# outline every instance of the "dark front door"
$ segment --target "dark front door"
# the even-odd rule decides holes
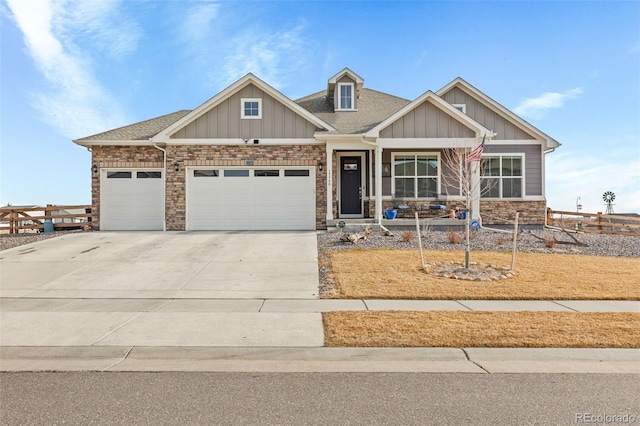
[[[362,170],[361,157],[341,157],[340,164],[340,214],[342,218],[351,215],[362,217]]]

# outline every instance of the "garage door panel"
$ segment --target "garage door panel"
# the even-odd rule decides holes
[[[163,186],[162,172],[158,170],[142,169],[140,170],[103,170],[101,176],[101,196],[100,227],[104,230],[163,230],[164,208]],[[138,171],[142,171],[143,176],[153,175],[155,178],[138,178]],[[127,177],[112,178],[108,176],[127,176]]]
[[[315,178],[311,169],[307,169],[301,173],[307,176],[285,176],[285,169],[270,169],[251,169],[248,174],[240,171],[228,172],[221,168],[217,177],[196,177],[193,170],[188,171],[187,194],[187,226],[189,230],[308,230],[315,229]]]

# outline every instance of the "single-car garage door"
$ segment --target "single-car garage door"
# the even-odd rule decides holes
[[[187,230],[315,230],[315,170],[311,168],[280,167],[255,169],[251,168],[215,168],[198,167],[187,169]]]
[[[113,170],[103,169],[101,173],[100,204],[100,230],[163,230],[163,213],[164,209],[163,200],[163,173],[161,169],[121,169]]]

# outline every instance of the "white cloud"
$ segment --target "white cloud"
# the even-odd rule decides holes
[[[582,211],[590,213],[604,212],[606,208],[601,195],[606,191],[613,191],[616,195],[614,211],[618,213],[640,212],[640,153],[636,152],[630,154],[627,149],[626,158],[610,152],[604,152],[598,157],[576,152],[552,153],[547,156],[547,162],[546,193],[548,206],[554,210],[575,211],[577,197],[580,197],[580,202],[583,206]]]
[[[628,49],[626,53],[631,55],[640,53],[640,42],[636,42]]]
[[[134,21],[128,18],[122,9],[122,2],[112,0],[57,0],[53,3],[55,12],[53,18],[54,28],[66,45],[72,46],[76,44],[90,43],[92,48],[116,58],[129,54],[135,51],[142,32],[138,24]]]
[[[287,85],[289,79],[295,76],[306,66],[304,61],[306,46],[302,36],[303,26],[298,26],[290,30],[265,33],[257,41],[253,32],[243,34],[234,39],[225,59],[224,76],[228,82],[233,81],[248,73],[252,72],[276,88],[281,88]]]
[[[184,38],[192,42],[199,42],[203,41],[209,37],[211,33],[211,28],[219,13],[220,5],[216,3],[200,3],[187,9],[183,24],[181,26],[181,33]]]
[[[534,98],[525,99],[517,106],[512,110],[517,114],[526,118],[537,119],[541,119],[551,110],[563,107],[566,101],[575,98],[583,93],[583,90],[579,88],[575,88],[562,93],[554,92],[548,92]]]
[[[137,36],[130,31],[130,26],[119,27],[114,21],[119,10],[118,3],[110,0],[96,0],[89,2],[73,1],[29,0],[7,0],[14,20],[23,33],[26,46],[37,67],[50,85],[50,90],[31,93],[34,108],[40,111],[44,120],[58,129],[61,134],[71,138],[81,137],[114,127],[124,121],[119,106],[99,83],[92,69],[92,59],[80,45],[87,41],[91,42],[93,47],[102,46],[103,50],[111,55],[122,55],[135,49]]]
[[[305,24],[301,23],[279,27],[287,29],[275,29],[266,23],[252,19],[244,9],[236,9],[225,3],[196,1],[187,3],[183,6],[184,20],[178,27],[177,39],[181,42],[180,50],[189,57],[187,62],[200,73],[204,71],[209,82],[214,86],[225,86],[251,72],[275,87],[281,89],[308,67],[313,50],[304,36]]]

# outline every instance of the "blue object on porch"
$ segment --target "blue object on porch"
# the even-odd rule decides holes
[[[391,220],[395,219],[397,214],[396,210],[388,209],[389,210],[385,210],[385,215],[386,219]]]
[[[49,233],[54,231],[54,228],[53,223],[51,218],[45,218],[44,223],[44,231],[45,233]]]
[[[393,209],[408,210],[412,207],[408,205],[397,205],[393,207],[395,208]]]
[[[465,211],[461,211],[460,213],[459,211],[458,218],[461,219],[466,219],[467,215],[467,212]]]
[[[478,221],[475,220],[471,222],[471,227],[473,230],[477,230],[479,229],[479,225]]]
[[[446,210],[446,206],[445,205],[433,204],[434,205],[430,205],[429,208],[431,210]]]

